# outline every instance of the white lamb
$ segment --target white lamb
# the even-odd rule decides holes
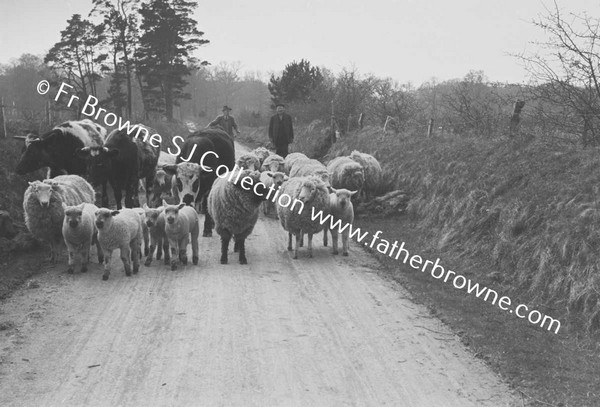
[[[178,259],[185,265],[188,263],[187,252],[187,246],[190,240],[191,234],[192,256],[192,263],[197,266],[199,260],[198,253],[199,219],[196,212],[193,208],[182,203],[175,205],[170,205],[163,200],[165,223],[165,233],[170,246],[171,256],[171,270],[176,270]]]
[[[132,208],[140,217],[142,225],[142,234],[144,246],[144,256],[148,255],[150,243],[149,242],[149,229],[145,221],[146,219],[145,214],[145,210],[142,208],[137,207],[139,208]],[[140,258],[141,256],[141,250],[140,252]]]
[[[165,226],[164,207],[162,206],[155,208],[149,208],[145,203],[143,207],[145,214],[145,223],[148,228],[150,236],[150,249],[145,262],[145,266],[150,266],[153,259],[155,248],[156,250],[156,259],[161,260],[163,251],[164,249],[164,264],[170,264],[170,259],[169,244],[165,232]]]
[[[328,188],[330,184],[330,175],[327,167],[317,160],[313,159],[300,159],[295,161],[290,170],[289,175],[291,177],[300,177],[315,176],[319,177],[325,184]]]
[[[321,212],[324,218],[329,212],[329,193],[327,188],[320,178],[312,176],[306,177],[291,178],[282,184],[280,196],[285,194],[291,197],[291,204],[286,206],[281,205],[281,200],[278,200],[277,211],[280,221],[283,227],[288,233],[288,250],[292,251],[292,235],[296,235],[296,242],[294,255],[294,259],[298,259],[298,250],[300,242],[304,233],[308,233],[308,249],[309,257],[312,257],[312,235],[319,232],[325,227],[316,219],[312,221],[312,216]],[[297,201],[301,201],[302,205],[297,205]]]
[[[65,214],[62,229],[62,234],[68,250],[68,267],[67,272],[71,275],[74,271],[75,260],[78,259],[80,263],[82,273],[87,272],[87,267],[89,262],[90,250],[92,244],[96,244],[99,264],[103,264],[104,256],[101,247],[97,239],[97,229],[95,225],[95,212],[99,209],[93,204],[85,203],[75,206],[68,206],[63,201],[62,205]]]
[[[58,247],[63,240],[62,229],[64,214],[63,203],[69,206],[85,203],[94,203],[95,193],[91,185],[82,178],[76,175],[62,175],[42,181],[29,182],[29,188],[25,191],[23,204],[25,221],[27,228],[34,236],[50,243],[51,248],[50,261],[55,261],[58,255]]]
[[[123,263],[126,276],[130,276],[139,272],[139,263],[141,247],[142,233],[142,228],[141,219],[138,213],[132,209],[111,210],[106,208],[99,208],[95,214],[95,223],[98,230],[98,240],[105,256],[103,280],[108,280],[110,274],[112,254],[115,249],[120,249],[120,257]],[[133,271],[130,263],[133,262]]]
[[[350,198],[358,192],[345,189],[333,189],[329,196],[329,210],[331,215],[331,219],[329,223],[329,227],[324,230],[324,245],[327,246],[327,230],[329,229],[332,235],[332,252],[334,255],[338,254],[338,235],[341,229],[343,252],[343,256],[348,256],[349,240],[349,228],[354,219],[353,205]]]

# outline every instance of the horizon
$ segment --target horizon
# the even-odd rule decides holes
[[[199,29],[211,43],[199,48],[193,55],[214,65],[224,62],[240,64],[240,76],[259,73],[264,82],[273,73],[278,74],[292,61],[307,60],[314,66],[324,67],[337,74],[343,69],[355,69],[361,74],[393,79],[402,84],[408,83],[418,86],[433,79],[439,82],[462,78],[472,71],[482,71],[491,82],[523,84],[529,81],[526,70],[514,55],[538,50],[532,43],[544,41],[545,33],[530,22],[551,5],[541,1],[523,3],[512,0],[502,3],[483,3],[477,0],[463,0],[449,4],[439,1],[424,4],[411,0],[402,5],[379,0],[367,3],[336,0],[315,6],[313,0],[283,5],[273,0],[261,0],[232,7],[209,4],[199,5],[194,14]],[[9,19],[0,26],[0,64],[7,64],[26,53],[43,56],[59,39],[68,19],[74,14],[80,14],[86,18],[93,4],[87,0],[24,0],[18,4],[5,0],[0,0],[1,5]],[[557,5],[565,13],[600,15],[600,5],[590,0],[577,0],[569,2],[563,1]],[[15,32],[19,32],[19,41],[10,40]],[[28,30],[21,30],[24,21],[28,21]],[[305,21],[310,24],[289,24],[297,21]]]

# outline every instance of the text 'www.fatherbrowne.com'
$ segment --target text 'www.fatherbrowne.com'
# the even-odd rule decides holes
[[[325,215],[322,211],[316,211],[312,208],[312,220],[333,229],[337,229],[339,233],[347,232],[350,237],[370,248],[375,248],[380,253],[399,260],[401,257],[403,263],[408,264],[414,269],[430,273],[433,278],[452,284],[455,288],[461,290],[466,289],[467,293],[499,307],[501,309],[515,315],[519,318],[526,319],[532,324],[542,327],[557,334],[561,326],[560,321],[536,310],[530,310],[528,306],[524,304],[513,305],[511,298],[507,296],[500,297],[498,292],[473,282],[468,278],[451,270],[446,270],[440,263],[439,257],[433,262],[429,260],[424,260],[418,255],[410,255],[403,242],[399,245],[398,241],[391,242],[380,237],[382,232],[378,231],[368,239],[369,232],[364,232],[359,228],[354,228],[352,224],[343,222],[339,219],[335,219],[329,214]]]

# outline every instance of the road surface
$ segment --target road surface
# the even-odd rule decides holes
[[[66,257],[0,305],[0,363],[0,406],[436,406],[519,406],[505,384],[467,351],[442,323],[407,298],[406,290],[377,274],[378,262],[354,244],[349,257],[332,256],[318,236],[313,258],[309,259],[304,248],[296,261],[286,249],[287,235],[276,220],[262,217],[246,243],[249,265],[238,265],[237,254],[230,253],[230,265],[219,265],[220,238],[200,238],[200,265],[189,265],[174,271],[156,260],[151,267],[142,267],[138,275],[125,278],[118,256],[114,256],[114,269],[108,281],[101,281],[101,266],[94,262],[87,274],[66,275]]]

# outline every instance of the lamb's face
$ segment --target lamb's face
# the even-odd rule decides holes
[[[110,229],[113,221],[114,216],[118,215],[119,211],[112,211],[106,208],[102,208],[95,212],[95,221],[96,227],[100,230],[105,229]]]
[[[360,169],[356,168],[358,169],[353,169],[348,173],[349,181],[348,185],[350,185],[355,188],[357,189],[361,188],[364,183],[364,172],[361,167]]]
[[[259,158],[254,155],[244,155],[237,160],[237,166],[243,169],[254,170],[258,170],[259,164]]]
[[[51,183],[40,182],[35,185],[35,193],[39,202],[41,206],[45,208],[49,207],[52,195],[53,187]]]
[[[282,172],[274,172],[269,174],[269,176],[273,179],[273,183],[276,188],[277,186],[277,188],[281,186],[283,182],[287,181],[289,179],[287,175]]]
[[[325,185],[328,186],[330,185],[330,176],[328,171],[326,170],[320,170],[316,172],[315,171],[315,175],[322,180]]]
[[[342,208],[346,208],[349,204],[351,201],[351,197],[358,191],[350,191],[346,189],[336,189],[338,190],[334,190],[336,197],[338,205]]]
[[[65,213],[64,223],[69,225],[69,227],[73,228],[77,228],[81,224],[83,209],[81,205],[75,206],[66,206],[63,202],[64,215]]]
[[[156,224],[158,220],[160,213],[163,211],[164,207],[153,208],[149,208],[145,203],[143,207],[144,211],[144,216],[145,214],[144,220],[147,226],[150,227],[154,227]]]
[[[165,207],[164,211],[165,215],[165,219],[167,223],[171,225],[173,224],[177,221],[179,214],[179,210],[185,206],[184,202],[179,204],[180,205],[167,205],[164,201],[163,204]]]

